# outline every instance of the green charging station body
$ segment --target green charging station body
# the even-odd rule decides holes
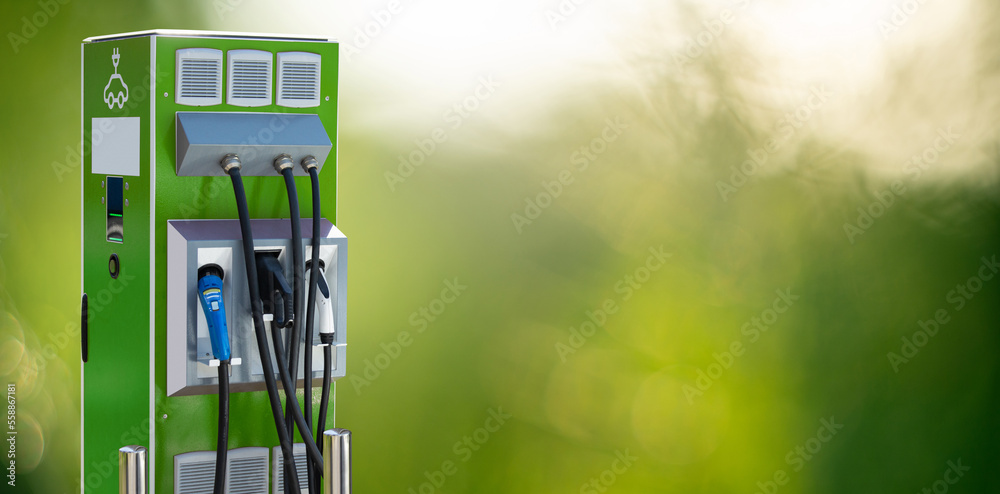
[[[89,38],[82,43],[82,285],[85,329],[82,333],[82,489],[89,493],[118,493],[119,448],[134,444],[147,449],[149,492],[210,492],[211,476],[206,462],[214,462],[218,408],[217,379],[210,355],[206,355],[207,336],[194,289],[198,266],[212,262],[225,268],[224,294],[234,359],[230,419],[228,492],[270,492],[281,485],[281,456],[253,335],[233,186],[218,162],[227,154],[240,155],[257,250],[267,250],[280,257],[291,281],[289,207],[284,180],[271,164],[277,155],[287,155],[294,160],[298,200],[302,206],[305,259],[309,259],[311,184],[307,173],[297,164],[308,155],[320,163],[322,247],[335,324],[334,378],[344,376],[346,343],[346,239],[336,227],[338,80],[338,43],[327,39],[227,33],[153,31]],[[303,373],[299,373],[299,399],[318,400],[322,358],[313,360],[313,396],[302,397]],[[316,427],[334,427],[333,403],[326,423]]]

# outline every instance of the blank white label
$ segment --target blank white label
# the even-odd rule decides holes
[[[140,117],[112,117],[110,118],[92,118],[92,144],[91,148],[92,158],[92,173],[107,175],[140,176]]]

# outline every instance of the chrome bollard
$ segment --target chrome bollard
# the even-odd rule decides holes
[[[324,431],[323,438],[324,481],[323,494],[351,494],[351,431],[337,428]]]
[[[147,450],[144,446],[132,445],[119,448],[119,494],[147,494]]]

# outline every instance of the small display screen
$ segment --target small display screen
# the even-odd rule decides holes
[[[106,182],[106,190],[107,228],[107,241],[123,243],[123,204],[124,200],[123,195],[123,178],[108,176]]]

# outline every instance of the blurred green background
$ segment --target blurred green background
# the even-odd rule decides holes
[[[637,1],[631,2],[399,0],[329,5],[323,1],[4,1],[0,6],[0,109],[4,174],[0,186],[0,377],[18,387],[18,492],[79,492],[79,342],[69,337],[79,319],[79,163],[71,156],[80,139],[80,41],[87,36],[160,28],[325,34],[342,40],[338,226],[351,238],[348,377],[337,383],[337,426],[353,429],[356,492],[623,492],[945,492],[1000,492],[998,328],[1000,279],[993,279],[999,253],[1000,7],[994,0],[925,1]],[[495,432],[477,431],[491,415],[510,415]],[[451,303],[437,300],[449,284],[465,286]],[[406,330],[413,343],[397,352],[391,345]],[[453,474],[438,474],[446,460],[458,466]]]

